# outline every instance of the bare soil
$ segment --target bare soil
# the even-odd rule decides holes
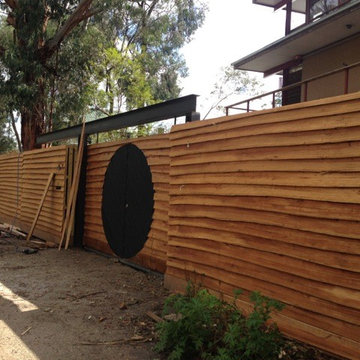
[[[23,253],[29,250],[24,241],[0,232],[0,360],[111,360],[115,359],[128,360],[165,359],[152,350],[155,343],[155,321],[148,316],[148,312],[161,316],[164,300],[169,295],[163,286],[163,277],[159,274],[139,271],[122,264],[115,258],[109,258],[79,249],[59,250],[55,249],[44,249],[32,254]],[[339,359],[300,342],[288,341],[281,356],[282,360],[334,360]]]
[[[145,314],[149,311],[160,314],[164,299],[168,295],[163,286],[163,279],[160,275],[138,271],[119,263],[117,259],[105,257],[78,249],[62,250],[52,249],[40,250],[32,255],[21,252],[27,248],[24,240],[0,237],[0,360],[59,360],[138,359],[158,359],[158,355],[151,350],[154,345],[154,330],[155,322]]]

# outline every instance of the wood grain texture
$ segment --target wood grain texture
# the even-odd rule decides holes
[[[246,293],[256,290],[286,303],[286,309],[276,317],[282,330],[289,335],[351,359],[358,359],[360,344],[360,217],[360,93],[269,110],[174,126],[170,134],[170,193],[168,258],[166,276],[170,279],[192,280],[203,284],[222,297],[231,298],[233,289],[242,288]],[[241,302],[249,307],[246,299],[241,297]]]
[[[58,242],[61,233],[64,216],[65,206],[65,201],[67,194],[67,188],[68,174],[71,166],[68,162],[69,153],[74,151],[74,146],[59,146],[45,149],[30,151],[20,154],[13,154],[0,156],[1,183],[0,188],[0,219],[6,219],[12,223],[16,224],[24,231],[31,231],[31,225],[36,214],[38,205],[43,196],[44,188],[48,180],[49,173],[53,172],[55,175],[47,193],[43,200],[43,205],[34,231],[34,235],[53,242]]]
[[[99,251],[113,254],[107,242],[103,229],[101,211],[103,183],[107,167],[114,153],[122,146],[129,143],[133,143],[143,151],[151,170],[152,178],[154,189],[154,209],[152,225],[145,245],[138,255],[130,260],[156,271],[164,272],[166,267],[168,235],[168,224],[170,177],[169,176],[170,167],[169,146],[169,135],[161,135],[123,141],[112,143],[105,143],[88,146],[88,159],[86,189],[85,222],[84,242],[85,246]]]

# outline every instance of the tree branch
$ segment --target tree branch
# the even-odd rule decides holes
[[[18,4],[17,5],[17,0],[4,0],[7,5],[13,10],[16,9]]]
[[[18,131],[16,127],[16,122],[12,111],[10,111],[10,115],[12,128],[15,134],[16,139],[18,147],[19,152],[22,152],[22,147],[20,137]]]
[[[82,21],[94,15],[98,10],[90,9],[93,0],[81,0],[78,6],[65,22],[63,25],[52,38],[47,41],[42,49],[41,57],[44,62],[52,56],[61,43],[78,24]]]
[[[95,111],[98,111],[106,115],[107,116],[111,116],[112,114],[104,110],[98,106],[97,105],[93,107],[94,112]]]

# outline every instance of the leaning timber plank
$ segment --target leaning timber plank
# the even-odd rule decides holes
[[[184,138],[171,140],[171,147],[190,144],[211,142],[215,140],[227,140],[240,137],[271,134],[274,135],[285,133],[301,132],[319,130],[327,130],[360,126],[360,122],[359,118],[360,112],[347,114],[341,114],[330,116],[317,118],[303,119],[278,123],[269,123],[257,125],[254,124],[245,126],[240,122],[234,123],[234,127],[226,130],[220,130],[215,127],[213,132],[204,134],[202,133],[192,136],[188,136]]]
[[[360,194],[358,188],[327,188],[305,187],[278,186],[258,185],[243,185],[221,184],[192,184],[190,185],[171,185],[170,195],[208,195],[217,194],[223,196],[265,196],[307,200],[315,200],[329,202],[337,202],[355,204],[360,204]]]
[[[176,146],[171,148],[170,154],[175,157],[190,154],[211,153],[215,149],[218,151],[223,151],[258,148],[296,146],[338,143],[356,141],[360,138],[360,126],[345,129],[325,130],[320,130],[305,132],[279,134],[275,136],[271,135],[264,135],[239,137],[235,139],[223,140],[217,140],[207,143],[193,144],[189,144],[182,146]]]
[[[52,227],[50,223],[41,224],[41,222],[38,223],[40,224],[37,224],[35,229],[33,233],[34,235],[39,237],[38,233],[42,232],[43,233],[48,234],[53,236],[53,240],[50,241],[58,242],[59,237],[61,233],[61,227]],[[21,224],[23,225],[27,225],[27,228],[30,228],[31,224],[31,222],[25,221],[21,218]],[[44,237],[39,236],[43,239],[48,239]],[[23,228],[25,232],[25,227]]]
[[[340,203],[304,200],[288,199],[273,197],[249,196],[227,197],[212,195],[199,195],[195,197],[186,195],[181,196],[171,196],[171,205],[191,205],[214,206],[219,206],[240,207],[246,209],[269,211],[280,213],[318,218],[342,220],[346,220],[359,221],[360,204],[344,204]],[[167,194],[161,197],[162,201],[170,200]],[[155,194],[155,201],[157,198]]]
[[[49,176],[48,181],[45,187],[43,195],[40,201],[39,207],[36,214],[33,222],[27,237],[26,241],[27,243],[29,242],[34,230],[40,214],[44,201],[51,183],[52,182],[55,175],[55,174],[53,171]]]
[[[274,239],[266,239],[248,235],[229,232],[229,231],[209,229],[193,226],[182,226],[179,225],[170,227],[169,232],[170,239],[169,244],[173,246],[182,246],[196,249],[201,248],[208,243],[215,242],[214,247],[236,248],[236,246],[267,252],[284,255],[317,264],[354,272],[360,272],[360,255],[350,254],[346,254],[334,251],[312,248],[304,246],[296,245]]]
[[[45,179],[41,179],[35,180],[36,179],[30,180],[23,179],[23,188],[26,189],[32,188],[41,190],[40,189],[41,187],[43,188],[46,183]],[[55,191],[61,190],[61,186],[62,188],[64,185],[64,181],[61,179],[57,180],[54,180],[54,182],[51,186],[52,190]]]
[[[34,230],[34,235],[39,238],[56,243],[60,240],[59,239],[60,232],[56,231],[53,230],[55,229],[43,229],[37,226]],[[24,231],[29,231],[31,226],[31,224],[22,222],[19,222],[19,227]]]
[[[327,219],[321,219],[276,213],[267,211],[252,210],[239,207],[235,207],[194,205],[176,205],[172,204],[171,209],[171,213],[180,214],[184,217],[194,217],[192,218],[206,217],[222,221],[245,222],[277,226],[293,229],[325,234],[333,236],[345,237],[352,239],[360,239],[360,221],[345,221],[343,220],[335,221]]]
[[[62,226],[62,212],[51,212],[43,213],[43,209],[40,215],[38,222],[42,221],[50,225],[51,226]],[[26,220],[33,219],[33,216],[34,212],[32,211],[24,211],[22,207],[21,212],[21,217],[24,221]]]
[[[23,176],[22,177],[23,180],[37,180],[35,181],[43,180],[47,179],[48,173],[46,175],[45,171],[41,172],[32,171],[30,172],[24,172]],[[63,181],[65,177],[65,176],[64,172],[60,171],[61,172],[56,171],[57,169],[56,165],[55,167],[50,167],[47,169],[51,170],[55,170],[52,172],[55,172],[58,179]]]
[[[300,230],[287,229],[287,228],[242,222],[227,222],[204,218],[184,218],[179,215],[178,217],[170,216],[169,221],[169,225],[172,230],[174,226],[193,227],[198,227],[199,230],[206,229],[210,231],[215,230],[226,233],[226,231],[236,233],[240,240],[243,235],[253,236],[267,240],[274,240],[315,249],[338,252],[342,254],[349,254],[360,255],[360,241],[339,237],[330,236],[322,234],[310,233]]]
[[[31,205],[35,201],[40,199],[41,197],[41,193],[36,190],[32,191],[30,190],[32,189],[22,189],[21,196],[22,199],[24,203],[28,203]],[[48,197],[45,201],[48,203],[52,203],[61,204],[63,203],[61,201],[64,195],[64,191],[63,187],[59,190],[55,189],[50,186]]]
[[[45,199],[45,204],[53,204],[50,206],[54,206],[54,204],[56,204],[60,206],[62,205],[63,192],[53,191],[49,190],[49,199]],[[30,205],[41,198],[41,194],[39,193],[28,192],[23,191],[21,194],[21,197],[23,204],[28,204]]]
[[[234,253],[239,259],[247,257],[248,261],[266,268],[283,272],[311,280],[319,281],[355,290],[360,290],[359,273],[347,271],[341,269],[329,268],[322,265],[316,264],[298,259],[286,257],[282,254],[276,254],[242,247],[230,246],[228,244],[227,248],[233,249]],[[175,252],[179,245],[177,247],[169,246],[168,253],[169,257],[173,257],[172,252]],[[182,247],[181,249],[184,253],[183,259],[185,259],[186,251],[190,249]],[[197,261],[195,257],[192,261]]]
[[[85,132],[85,121],[83,121],[82,129],[80,139],[79,149],[77,158],[75,171],[70,193],[70,195],[66,210],[66,215],[65,219],[63,232],[61,238],[59,246],[59,250],[61,249],[62,243],[65,240],[65,249],[67,249],[69,244],[71,232],[75,216],[75,209],[77,198],[79,183],[81,168],[82,161],[84,148]],[[65,239],[66,235],[66,241]]]
[[[22,182],[22,187],[23,191],[31,193],[41,193],[41,189],[43,189],[44,185],[32,183]],[[53,194],[56,194],[57,192],[58,191],[53,191]],[[60,185],[61,187],[61,184]]]
[[[295,146],[280,147],[278,146],[262,148],[246,149],[240,149],[228,151],[218,151],[215,147],[212,153],[183,155],[178,157],[172,157],[170,165],[173,166],[179,166],[199,164],[214,162],[250,161],[257,160],[286,160],[309,159],[325,159],[348,158],[358,157],[360,150],[360,143],[358,140],[353,142],[349,142],[334,144],[299,145]]]

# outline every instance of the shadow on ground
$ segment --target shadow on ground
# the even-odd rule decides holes
[[[0,239],[0,360],[80,360],[117,359],[128,360],[139,359],[143,360],[160,358],[152,350],[155,324],[145,313],[149,311],[159,314],[164,300],[167,294],[162,285],[161,275],[143,273],[123,265],[113,258],[109,259],[95,254],[76,249],[59,252],[57,249],[40,250],[37,254],[26,255],[20,251],[25,242],[14,238]]]

